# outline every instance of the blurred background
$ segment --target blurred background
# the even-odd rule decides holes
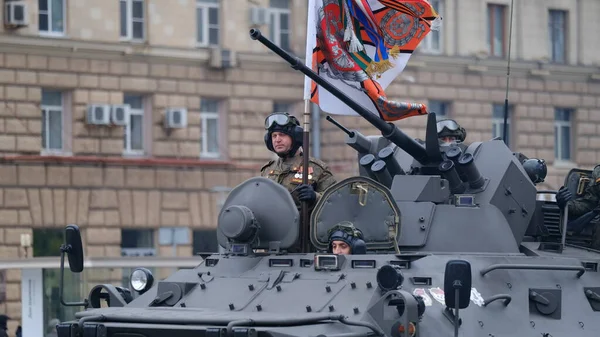
[[[249,29],[258,28],[277,45],[300,57],[305,58],[307,0],[2,0],[0,33],[0,260],[0,312],[9,316],[8,332],[11,337],[20,324],[34,336],[47,336],[49,326],[72,317],[74,309],[61,307],[58,298],[58,265],[64,226],[71,223],[81,226],[86,258],[103,258],[115,265],[87,269],[81,274],[65,273],[68,302],[82,299],[93,284],[106,282],[128,286],[131,267],[118,264],[121,257],[144,258],[140,263],[162,278],[190,261],[161,268],[162,259],[218,251],[215,231],[217,214],[229,191],[242,181],[258,174],[261,166],[273,156],[264,146],[264,118],[271,112],[288,112],[302,118],[304,77],[260,43],[249,39]],[[516,0],[513,9],[507,145],[513,150],[547,161],[549,175],[539,189],[558,189],[571,167],[591,168],[600,161],[600,23],[600,0]],[[467,130],[467,143],[502,136],[509,40],[511,0],[429,0],[443,18],[442,30],[430,32],[410,59],[407,67],[385,92],[398,101],[426,103],[435,114],[453,118]],[[325,114],[313,105],[310,154],[326,162],[339,180],[358,173],[355,151],[343,143],[346,135],[325,120]],[[424,139],[426,117],[412,117],[395,123],[411,136]],[[379,133],[360,117],[336,117],[337,121],[366,135]]]

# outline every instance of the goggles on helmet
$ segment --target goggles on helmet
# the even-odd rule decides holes
[[[444,120],[437,122],[436,127],[437,125],[437,132],[439,133],[445,128],[451,131],[455,131],[459,129],[459,125],[453,120],[449,119],[450,120]]]
[[[285,126],[293,123],[292,117],[286,114],[282,113],[274,113],[270,115],[265,119],[265,129],[269,129],[270,128],[275,124],[282,126]]]

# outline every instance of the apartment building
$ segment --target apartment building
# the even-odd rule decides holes
[[[260,165],[272,157],[263,144],[263,118],[272,111],[287,111],[301,116],[303,76],[260,43],[249,39],[249,28],[257,27],[276,44],[302,58],[304,54],[307,0],[19,0],[4,0],[1,12],[4,21],[0,35],[0,256],[11,258],[57,255],[63,226],[68,223],[80,224],[87,256],[156,255],[188,254],[217,249],[214,240],[217,212],[228,190],[257,173]],[[547,160],[549,175],[540,188],[559,188],[566,171],[575,166],[588,168],[600,161],[600,62],[600,43],[594,33],[600,30],[600,2],[593,0],[516,0],[510,32],[510,0],[429,0],[443,17],[442,29],[427,35],[404,72],[388,89],[388,95],[398,100],[427,103],[433,112],[454,118],[468,130],[467,143],[502,136],[508,54],[510,49],[508,144],[513,150]],[[343,143],[344,135],[320,116],[311,124],[313,152],[327,162],[341,179],[357,172],[356,153]],[[0,294],[0,310],[18,320],[20,314],[19,270],[5,273],[5,295]],[[395,123],[413,137],[424,138],[425,117],[414,117]],[[359,117],[335,117],[340,122],[370,135],[379,133]]]

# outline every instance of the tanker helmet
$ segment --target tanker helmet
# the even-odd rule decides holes
[[[270,151],[275,152],[272,142],[272,132],[281,132],[291,137],[292,141],[292,147],[290,151],[282,156],[290,154],[291,155],[295,154],[298,149],[302,146],[303,138],[303,129],[300,125],[299,121],[293,116],[292,116],[287,113],[273,113],[266,117],[265,122],[265,130],[267,130],[264,136],[265,145]]]
[[[452,119],[441,119],[436,123],[437,129],[438,139],[445,137],[454,137],[457,142],[464,142],[467,134],[465,129],[460,126],[457,122]]]
[[[600,184],[600,165],[596,165],[593,170],[592,173],[592,184],[596,185]]]
[[[349,221],[342,221],[331,228],[328,232],[329,239],[328,252],[333,253],[333,241],[340,241],[344,242],[349,245],[351,250],[351,254],[366,254],[366,245],[364,239],[363,233],[358,229]]]
[[[531,180],[535,184],[543,182],[547,174],[547,167],[545,161],[542,159],[528,159],[523,162],[523,167]]]

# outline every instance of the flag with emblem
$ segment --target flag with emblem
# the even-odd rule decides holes
[[[442,19],[427,0],[309,0],[307,26],[306,65],[337,88],[379,117],[387,121],[397,121],[408,117],[428,114],[426,104],[391,100],[386,94],[385,90],[403,70],[414,50],[430,31],[439,29]],[[324,111],[331,114],[359,116],[358,114],[336,97],[307,77],[305,77],[304,99],[309,99]]]

